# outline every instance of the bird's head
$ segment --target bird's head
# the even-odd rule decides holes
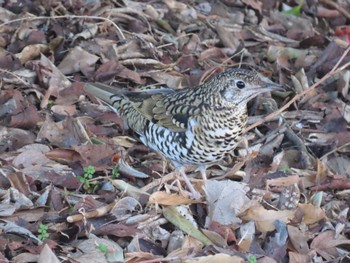
[[[282,86],[269,82],[264,81],[262,76],[252,71],[244,69],[230,69],[214,77],[210,82],[213,82],[208,86],[214,87],[220,95],[222,102],[227,105],[245,106],[248,101],[260,94],[266,92],[282,89]]]

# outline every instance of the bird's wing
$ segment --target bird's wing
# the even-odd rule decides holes
[[[157,89],[133,92],[129,92],[124,90],[119,90],[107,85],[99,83],[87,83],[84,89],[88,92],[103,100],[114,107],[129,122],[129,126],[133,127],[139,132],[141,129],[134,127],[142,126],[143,120],[145,119],[162,126],[170,130],[179,132],[184,131],[187,129],[189,118],[197,116],[201,113],[204,107],[207,107],[194,92],[194,89],[184,89],[177,91],[170,89]],[[138,114],[134,114],[135,110]]]
[[[201,113],[204,105],[200,100],[194,100],[190,90],[186,90],[167,92],[164,91],[160,93],[161,90],[154,90],[151,92],[138,93],[132,92],[125,95],[132,104],[134,108],[138,110],[140,114],[154,123],[156,123],[172,131],[181,132],[187,129],[189,118],[197,116]]]

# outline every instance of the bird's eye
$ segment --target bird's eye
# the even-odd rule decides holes
[[[245,86],[245,82],[241,81],[237,81],[236,84],[236,85],[239,89],[243,89]]]

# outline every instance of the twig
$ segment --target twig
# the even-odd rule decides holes
[[[67,217],[67,222],[72,223],[76,222],[81,221],[84,219],[87,220],[85,219],[100,217],[106,214],[115,206],[116,202],[114,202],[102,207],[100,207],[92,211],[84,213],[85,214],[77,214],[70,216]]]
[[[0,72],[2,72],[13,76],[19,81],[23,84],[28,87],[30,87],[30,86],[25,80],[24,81],[22,77],[16,74],[5,69],[0,69]]]
[[[345,144],[340,146],[325,154],[320,158],[321,162],[323,160],[333,153],[334,153],[341,150],[342,149],[349,146],[350,144],[350,142],[349,142]]]
[[[312,91],[326,80],[332,76],[338,73],[343,70],[349,66],[350,66],[350,62],[347,63],[340,67],[339,66],[340,64],[348,53],[349,53],[350,49],[350,45],[349,45],[340,58],[336,64],[332,69],[332,70],[325,75],[308,89],[303,91],[302,93],[298,94],[292,99],[288,102],[282,107],[276,111],[266,116],[266,117],[247,127],[245,131],[246,132],[266,122],[271,120],[284,111],[289,107],[295,102],[300,99],[305,95]]]
[[[327,5],[328,5],[338,10],[343,15],[348,19],[350,19],[350,15],[348,11],[339,5],[335,2],[331,0],[320,0],[320,2],[322,2]]]
[[[102,20],[110,23],[116,28],[119,34],[120,38],[122,38],[122,40],[126,40],[126,39],[120,28],[119,29],[118,25],[111,20],[107,18],[103,17],[92,16],[88,16],[68,15],[64,15],[62,16],[53,16],[49,17],[45,16],[33,17],[27,17],[11,20],[7,22],[0,24],[0,28],[3,26],[17,22],[19,22],[29,20],[31,21],[36,20],[40,20],[59,19],[68,19],[70,18],[87,19]]]

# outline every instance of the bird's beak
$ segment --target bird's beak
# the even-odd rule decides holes
[[[242,102],[246,102],[252,99],[258,95],[263,93],[268,92],[280,90],[284,90],[283,86],[270,82],[263,82],[263,84],[261,85],[250,87],[245,89],[243,97]]]
[[[262,86],[261,89],[266,89],[266,91],[271,90],[269,91],[278,90],[284,90],[284,87],[281,85],[274,83],[270,82],[272,83],[265,82]]]
[[[246,91],[249,90],[248,94],[249,93],[254,97],[259,94],[267,92],[280,90],[284,90],[283,86],[278,84],[276,84],[272,82],[265,82],[261,85],[252,87],[248,89],[246,89]]]

